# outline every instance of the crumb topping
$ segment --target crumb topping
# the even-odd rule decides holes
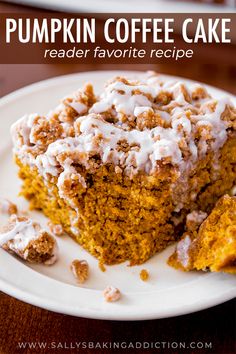
[[[112,286],[107,286],[104,290],[103,294],[106,301],[109,302],[113,302],[118,301],[121,297],[121,293],[119,289]]]
[[[205,212],[204,212],[197,210],[195,210],[193,211],[187,215],[186,220],[186,229],[189,231],[194,231],[198,229],[198,228],[207,217],[209,215]]]
[[[71,262],[71,267],[70,267],[73,274],[77,281],[82,284],[83,283],[88,279],[89,271],[89,266],[87,261],[85,260],[79,260],[75,259],[77,260],[73,260],[72,264]]]
[[[48,222],[48,226],[50,231],[53,235],[59,236],[63,235],[64,231],[62,225],[60,224],[53,224],[52,222]]]
[[[0,213],[9,215],[16,214],[17,214],[18,210],[17,211],[17,206],[13,203],[7,199],[1,198],[0,199]]]
[[[140,279],[143,281],[147,281],[149,278],[149,273],[146,269],[142,269],[140,272]]]
[[[176,250],[178,261],[181,263],[184,268],[187,268],[189,265],[190,260],[190,256],[189,251],[192,244],[192,242],[191,238],[189,234],[187,234],[178,242]]]
[[[9,220],[9,223],[0,230],[0,246],[7,250],[17,254],[19,256],[25,260],[38,263],[52,264],[56,261],[57,257],[57,245],[55,240],[52,236],[42,229],[40,225],[27,217],[21,216],[12,215]]]
[[[34,113],[34,114],[25,115],[11,126],[11,133],[14,144],[16,150],[21,150],[23,154],[27,155],[30,162],[34,163],[35,157],[44,153],[49,145],[58,139],[74,136],[74,122],[81,114],[87,114],[91,106],[96,102],[96,98],[94,94],[92,85],[86,84],[83,89],[80,89],[71,95],[64,98],[60,104],[55,109],[51,111],[45,116]]]
[[[236,110],[228,97],[213,99],[203,86],[199,84],[194,85],[165,79],[161,75],[153,74],[144,75],[139,81],[118,77],[107,84],[102,94],[98,98],[94,95],[92,86],[88,85],[62,101],[61,105],[44,117],[35,114],[24,117],[13,125],[11,130],[14,144],[14,152],[32,166],[36,166],[44,177],[53,176],[58,178],[59,189],[72,176],[86,189],[86,182],[80,174],[76,166],[81,166],[87,170],[95,169],[104,164],[112,164],[126,174],[131,177],[140,172],[152,175],[158,173],[160,166],[168,164],[181,173],[190,172],[194,167],[196,162],[211,151],[217,152],[224,144],[230,131],[235,128]]]

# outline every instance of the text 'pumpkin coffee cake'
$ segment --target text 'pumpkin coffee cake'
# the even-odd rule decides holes
[[[229,98],[214,99],[201,84],[189,84],[164,78],[156,73],[147,73],[137,81],[122,77],[118,77],[107,83],[102,94],[96,96],[90,84],[64,99],[61,104],[45,116],[34,114],[26,115],[14,124],[11,130],[14,146],[14,155],[19,168],[19,176],[23,180],[22,193],[30,202],[31,207],[43,210],[53,223],[62,225],[65,231],[102,263],[111,264],[129,260],[131,264],[140,264],[178,238],[182,231],[186,215],[195,210],[210,212],[218,198],[229,191],[236,182],[236,110]]]

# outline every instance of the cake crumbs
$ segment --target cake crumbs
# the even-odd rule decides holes
[[[0,211],[3,215],[4,214],[8,215],[17,214],[18,210],[17,211],[17,206],[13,203],[7,199],[1,198],[0,199]]]
[[[104,289],[103,293],[104,297],[107,302],[114,302],[118,301],[121,297],[121,293],[119,289],[112,286],[108,286]]]
[[[139,276],[140,274],[140,279],[143,281],[147,281],[149,278],[149,272],[145,269],[143,269],[141,270]]]
[[[103,272],[107,271],[106,270],[106,268],[103,262],[99,262],[99,266],[98,264],[100,270]]]
[[[194,210],[186,216],[186,230],[189,231],[193,231],[198,230],[198,229],[202,223],[208,216],[209,215],[205,212],[200,211],[202,210]]]
[[[42,263],[47,265],[51,265],[56,262],[57,258],[58,251],[58,247],[55,239],[47,232],[36,222],[29,218],[13,214],[11,215],[7,224],[0,229],[0,247],[11,253],[15,254],[24,260],[31,263]]]
[[[87,261],[85,260],[80,260],[74,259],[76,260],[73,260],[70,267],[73,274],[77,281],[81,284],[85,282],[88,278],[89,272],[89,266]]]
[[[56,236],[62,236],[64,232],[63,228],[61,224],[53,224],[53,223],[49,221],[48,224],[48,226],[50,230],[50,232]]]

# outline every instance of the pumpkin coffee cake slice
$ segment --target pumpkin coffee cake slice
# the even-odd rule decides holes
[[[21,193],[29,200],[32,208],[41,209],[51,220],[54,224],[61,224],[65,231],[102,263],[113,264],[127,260],[132,264],[140,264],[178,238],[182,231],[187,214],[199,208],[204,212],[209,212],[218,198],[228,192],[236,181],[236,110],[229,98],[225,97],[218,99],[212,97],[202,85],[186,83],[165,78],[155,73],[145,74],[138,80],[133,80],[123,77],[117,77],[108,82],[100,95],[95,95],[90,84],[64,99],[58,107],[45,116],[37,114],[26,115],[13,125],[11,130],[14,146],[15,160],[19,167],[19,175],[23,182]]]

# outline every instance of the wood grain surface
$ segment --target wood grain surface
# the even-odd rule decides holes
[[[231,354],[236,353],[236,303],[234,299],[226,303],[204,311],[174,318],[149,321],[121,322],[92,320],[68,316],[47,311],[24,303],[0,292],[0,354],[35,353],[97,353],[171,353],[175,354],[190,353],[217,353]],[[28,84],[51,77],[80,71],[121,69],[128,70],[152,70],[187,77],[220,87],[236,94],[236,68],[231,59],[229,66],[225,60],[223,65],[220,57],[218,55],[214,63],[195,61],[189,65],[137,65],[79,65],[0,65],[0,97]],[[98,343],[122,342],[127,343],[144,342],[151,343],[166,342],[165,348],[159,349],[94,349],[88,348],[89,342]],[[0,2],[0,12],[6,11],[25,12],[31,9]],[[195,346],[203,346],[203,348],[177,348],[167,347],[185,342],[186,347],[193,341]],[[87,348],[76,348],[77,343],[83,343]],[[22,343],[27,346],[21,349],[18,343]],[[34,348],[29,348],[29,343],[33,343]],[[224,57],[228,53],[221,53]],[[211,343],[211,347],[204,348]]]
[[[0,347],[1,353],[13,354],[22,353],[40,353],[44,354],[53,353],[111,353],[143,353],[147,354],[156,353],[171,353],[175,354],[190,353],[217,353],[231,354],[235,353],[235,302],[231,301],[210,309],[196,313],[173,318],[149,321],[120,322],[112,321],[104,321],[78,318],[54,313],[20,302],[2,293],[0,295]],[[174,343],[185,342],[188,346],[191,342],[202,343],[212,343],[212,348],[208,349],[159,349],[131,350],[87,349],[79,350],[75,349],[76,343],[83,342],[104,343],[112,341],[119,342],[145,342],[149,343],[154,342],[166,342],[166,346],[170,343]],[[20,349],[17,343],[46,343],[47,348]],[[50,347],[60,346],[61,343],[65,347],[62,349],[50,349]]]

